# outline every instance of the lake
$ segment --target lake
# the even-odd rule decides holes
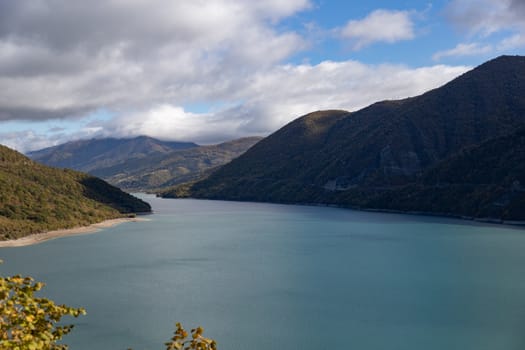
[[[318,349],[482,350],[487,349],[525,350],[525,229],[432,217],[362,212],[333,208],[215,201],[162,199],[144,195],[155,211],[145,222],[127,223],[95,233],[58,239],[27,247],[0,249],[1,275],[19,273],[34,276],[37,280],[47,282],[42,295],[68,305],[85,307],[89,315],[69,320],[77,326],[65,339],[71,350],[164,349],[163,343],[171,337],[175,322],[180,321],[187,329],[201,324],[205,335],[217,339],[219,350]]]

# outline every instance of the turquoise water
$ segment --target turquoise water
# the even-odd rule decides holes
[[[28,247],[0,249],[0,256],[5,262],[0,268],[0,274],[26,273],[46,282],[44,295],[62,303],[86,308],[89,314],[74,321],[76,328],[65,339],[71,350],[114,349],[163,349],[163,343],[171,337],[174,323],[178,320],[188,327],[199,325],[205,327],[205,334],[217,340],[221,350],[316,349],[400,349],[525,350],[525,230],[456,220],[389,214],[359,212],[333,208],[193,200],[167,200],[147,197],[155,211],[148,222],[127,223],[93,234],[63,238]]]

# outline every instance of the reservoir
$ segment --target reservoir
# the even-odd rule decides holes
[[[126,223],[95,233],[56,239],[32,246],[0,249],[0,275],[23,274],[47,283],[40,295],[71,306],[86,308],[88,315],[65,321],[77,325],[63,340],[73,350],[164,349],[163,343],[171,338],[175,322],[180,322],[188,329],[201,325],[205,335],[217,340],[219,350],[318,349],[342,349],[375,350],[385,349],[420,350],[460,349],[465,350],[525,350],[525,229],[442,218],[363,212],[334,208],[216,201],[163,199],[142,195],[151,204],[155,213],[146,217],[147,221]]]

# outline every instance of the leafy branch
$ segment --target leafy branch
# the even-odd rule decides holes
[[[35,297],[34,293],[42,289],[45,284],[35,281],[30,277],[23,277],[19,275],[9,277],[0,276],[0,349],[35,350],[67,350],[67,345],[55,343],[72,330],[73,325],[57,325],[63,316],[68,315],[77,317],[86,313],[83,308],[75,308],[64,305],[58,305],[48,299]]]

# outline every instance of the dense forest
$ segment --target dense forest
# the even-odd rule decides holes
[[[76,227],[95,223],[108,219],[121,217],[135,213],[152,211],[149,204],[122,191],[101,180],[86,174],[71,170],[51,168],[37,163],[17,152],[0,145],[0,240],[15,239],[33,233],[37,233],[57,229]]]

